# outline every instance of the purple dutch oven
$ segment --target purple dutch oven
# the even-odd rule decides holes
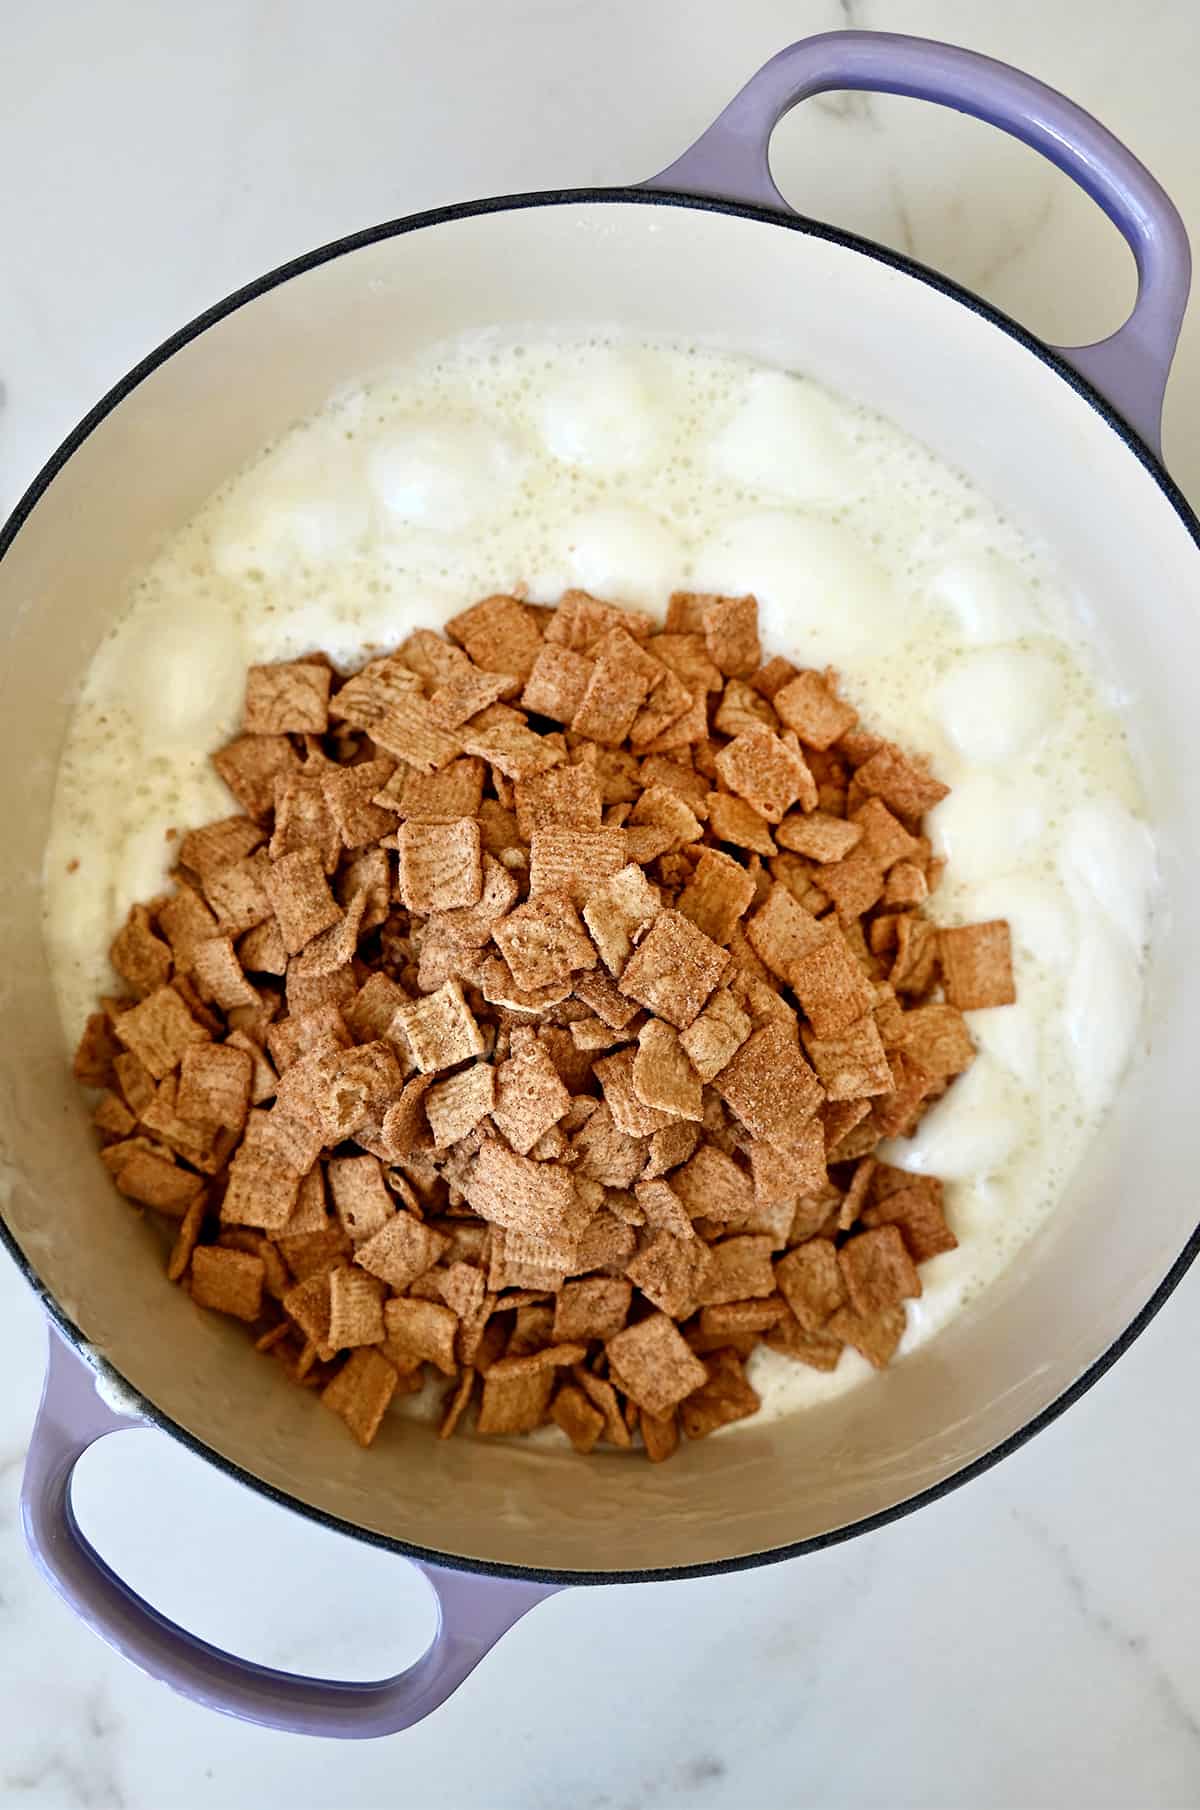
[[[10,1018],[23,1033],[0,1067],[0,1233],[51,1318],[49,1371],[23,1483],[23,1521],[34,1560],[78,1615],[135,1664],[197,1702],[272,1727],[344,1737],[378,1736],[411,1726],[447,1698],[511,1624],[563,1585],[690,1576],[793,1557],[872,1529],[978,1474],[1055,1417],[1114,1362],[1180,1280],[1200,1241],[1180,1178],[1191,1173],[1190,1028],[1200,1017],[1193,860],[1200,845],[1191,687],[1200,649],[1195,521],[1158,462],[1162,397],[1190,283],[1188,243],[1177,211],[1144,167],[1089,115],[1025,74],[959,48],[893,35],[842,31],[791,45],[759,71],[687,153],[639,187],[529,194],[462,204],[363,231],[288,264],[219,304],[154,352],[94,409],[41,472],[0,537],[0,770],[22,773],[21,795],[4,801],[5,874],[0,892]],[[343,384],[451,332],[484,325],[593,323],[599,318],[645,334],[681,334],[811,374],[893,418],[1049,541],[1085,596],[1121,669],[1159,839],[1161,878],[1140,1057],[1095,1148],[1052,1221],[1005,1276],[942,1333],[874,1383],[804,1414],[687,1449],[659,1471],[615,1452],[589,1461],[501,1441],[439,1441],[394,1417],[367,1454],[305,1393],[259,1368],[247,1390],[245,1339],[163,1286],[158,1248],[100,1173],[59,1033],[40,927],[40,873],[58,749],[80,678],[119,605],[124,579],[252,452]],[[772,182],[767,147],[777,120],[805,97],[844,88],[926,98],[993,123],[1049,157],[1097,201],[1133,249],[1140,285],[1131,318],[1109,339],[1083,348],[1049,348],[971,294],[884,248],[793,214]],[[137,1597],[91,1548],[71,1513],[70,1476],[81,1453],[111,1430],[153,1423],[280,1505],[392,1550],[424,1571],[440,1601],[440,1625],[429,1651],[404,1674],[364,1685],[290,1675],[239,1660],[191,1636]]]

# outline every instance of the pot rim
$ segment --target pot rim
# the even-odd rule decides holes
[[[5,557],[29,516],[67,462],[112,411],[169,358],[214,325],[279,286],[341,256],[389,238],[475,216],[534,208],[615,203],[682,208],[724,214],[830,242],[890,267],[956,301],[1012,339],[1058,375],[1107,423],[1145,469],[1200,551],[1200,522],[1158,458],[1103,396],[1051,348],[1003,312],[953,280],[906,255],[864,237],[796,214],[784,214],[754,205],[657,188],[606,186],[533,191],[467,201],[415,213],[343,236],[284,263],[227,295],[170,335],[117,381],[62,441],[35,476],[0,529],[0,561]],[[818,1552],[889,1525],[980,1476],[1054,1422],[1105,1374],[1149,1325],[1200,1253],[1200,1224],[1144,1306],[1069,1388],[1004,1440],[942,1480],[874,1514],[796,1542],[699,1564],[590,1572],[513,1565],[448,1553],[382,1534],[301,1500],[217,1452],[128,1384],[92,1345],[51,1292],[1,1216],[0,1241],[59,1331],[93,1369],[103,1368],[138,1401],[140,1417],[231,1477],[283,1507],[335,1531],[405,1557],[461,1571],[564,1586],[673,1581],[739,1571]]]

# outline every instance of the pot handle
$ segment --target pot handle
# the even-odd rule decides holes
[[[409,1728],[443,1704],[509,1628],[557,1587],[535,1581],[461,1573],[421,1561],[412,1561],[430,1582],[438,1600],[438,1627],[431,1646],[408,1670],[394,1677],[370,1682],[336,1682],[283,1672],[227,1654],[169,1621],[121,1580],[87,1540],[73,1516],[69,1487],[75,1464],[90,1445],[107,1434],[145,1424],[134,1415],[113,1411],[99,1399],[92,1370],[52,1327],[45,1389],[33,1431],[22,1485],[21,1508],[25,1536],[34,1561],[72,1610],[110,1645],[144,1671],[196,1703],[260,1725],[295,1733],[344,1738],[378,1737]]]
[[[1190,249],[1184,224],[1172,201],[1150,172],[1098,121],[1059,92],[1015,68],[978,53],[932,40],[884,32],[839,31],[813,36],[790,45],[761,67],[685,154],[642,186],[793,212],[773,182],[768,161],[769,140],[778,121],[801,100],[834,89],[893,93],[932,101],[994,124],[1050,159],[1094,199],[1125,238],[1136,260],[1139,287],[1131,316],[1116,332],[1096,344],[1052,349],[1120,413],[1155,454],[1160,455],[1163,396],[1190,286]]]

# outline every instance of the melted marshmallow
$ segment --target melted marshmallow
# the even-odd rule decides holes
[[[889,1159],[947,1179],[947,1211],[961,1244],[922,1268],[923,1297],[911,1305],[903,1350],[919,1345],[983,1289],[1045,1221],[1117,1086],[1136,1030],[1154,853],[1112,688],[1095,668],[1085,628],[1044,549],[1030,544],[974,489],[893,426],[803,380],[710,353],[606,338],[508,341],[490,335],[448,346],[331,403],[230,481],[141,577],[87,674],[62,759],[46,865],[46,931],[67,1037],[74,1039],[95,997],[113,984],[104,952],[129,905],[164,886],[173,848],[165,834],[230,812],[207,755],[237,729],[245,665],[323,648],[346,667],[487,593],[522,584],[541,602],[573,583],[658,609],[679,585],[757,593],[766,651],[842,669],[843,688],[871,726],[929,754],[953,792],[929,818],[930,836],[951,863],[931,910],[947,923],[1004,915],[1013,925],[1018,1006],[968,1015],[981,1055],[908,1140],[896,1140]],[[852,1351],[827,1375],[759,1350],[751,1365],[768,1416],[829,1398],[872,1374]]]

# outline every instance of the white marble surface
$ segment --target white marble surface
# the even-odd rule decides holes
[[[0,1272],[0,1803],[39,1806],[230,1807],[516,1806],[605,1810],[652,1806],[1186,1806],[1200,1801],[1200,1628],[1194,1524],[1200,1469],[1193,1403],[1200,1274],[1192,1276],[1117,1369],[1061,1422],[979,1482],[889,1529],[812,1559],[713,1581],[565,1594],[537,1609],[448,1706],[411,1735],[350,1748],[275,1735],[212,1718],[137,1675],[82,1629],[31,1572],[16,1525],[16,1489],[39,1382],[43,1337],[37,1307],[13,1272]],[[1,136],[6,254],[0,286],[0,506],[8,508],[46,453],[111,381],[184,318],[286,256],[372,221],[470,194],[644,177],[675,155],[754,66],[795,35],[846,23],[944,35],[1007,58],[1064,87],[1127,138],[1166,182],[1200,236],[1200,135],[1193,98],[1200,59],[1189,6],[1089,0],[741,0],[606,0],[441,0],[435,8],[409,0],[218,0],[190,9],[150,0],[52,0],[6,13]],[[780,187],[806,209],[903,247],[960,278],[1051,337],[1083,340],[1116,323],[1133,286],[1128,258],[1103,220],[1031,154],[978,126],[906,103],[831,97],[792,115],[775,142]],[[277,1662],[373,1669],[412,1656],[424,1606],[398,1563],[263,1515],[253,1500],[200,1479],[154,1435],[94,1454],[84,1505],[147,1583],[173,1569],[176,1608],[207,1617],[205,1630]],[[1195,501],[1200,491],[1200,309],[1186,335],[1167,412],[1167,459]],[[219,1562],[179,1561],[202,1537]]]

